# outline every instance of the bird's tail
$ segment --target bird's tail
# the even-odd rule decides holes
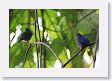
[[[87,52],[89,56],[93,55],[93,51],[91,46],[90,46],[86,48],[86,52]]]

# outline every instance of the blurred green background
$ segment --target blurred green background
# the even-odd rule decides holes
[[[37,26],[36,31],[37,40],[39,43],[40,39],[44,42],[50,46],[59,57],[63,63],[64,63],[71,58],[70,57],[74,55],[77,50],[78,52],[79,48],[76,41],[76,34],[79,32],[84,35],[92,42],[94,42],[96,39],[96,35],[99,28],[99,10],[97,9],[37,9],[37,13],[35,13],[35,9],[10,9],[9,12],[9,33],[10,37],[9,42],[10,51],[9,56],[9,68],[38,68],[38,64],[40,68],[60,68],[60,64],[59,62],[53,54],[47,47],[40,45],[37,46],[38,50],[38,58],[37,57],[36,46],[32,46],[30,49],[26,58],[26,61],[24,65],[23,66],[23,62],[25,58],[25,53],[29,45],[28,43],[24,42],[17,43],[18,38],[23,31],[24,31],[26,27],[29,27],[33,34],[32,37],[29,42],[31,42],[29,43],[35,42],[35,24],[34,26],[35,18],[35,14],[37,17],[39,28],[39,30]],[[88,66],[89,61],[86,65],[84,61],[85,58],[84,57],[85,49],[84,51],[70,62],[65,68],[86,68],[84,67],[90,68],[91,64],[91,62]],[[36,60],[39,59],[39,65]],[[94,44],[93,49],[94,51],[95,46]],[[85,57],[88,58],[89,56]],[[40,37],[39,35],[40,32]]]

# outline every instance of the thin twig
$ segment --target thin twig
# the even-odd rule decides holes
[[[51,18],[48,13],[49,12],[45,11],[46,15],[47,15],[50,22],[53,26],[54,27],[55,27],[54,23],[51,19]]]
[[[38,19],[38,17],[37,8],[35,13],[36,15],[35,19],[36,17],[36,22],[38,29],[38,33],[40,42],[41,42],[41,38],[39,26]],[[39,63],[40,65],[40,69],[42,66],[42,45],[40,45],[40,59]]]
[[[62,66],[63,66],[63,62],[61,60],[53,50],[50,46],[43,42],[34,42],[30,44],[41,44],[45,46],[50,49],[56,58],[58,59]]]
[[[78,55],[79,55],[79,53],[84,49],[81,49],[75,53],[67,62],[63,64],[62,68],[63,68],[72,60]]]
[[[12,42],[16,35],[16,32],[10,42],[9,46],[10,46]]]
[[[30,27],[30,10],[28,10],[28,15],[29,13],[28,20],[28,27]]]
[[[80,22],[93,13],[97,11],[98,10],[94,10],[92,11],[79,20],[78,23],[77,23],[72,26],[77,26]]]
[[[39,26],[38,19],[37,8],[35,11],[35,16],[36,24],[38,29],[38,33],[40,42],[41,42],[41,38]]]
[[[37,10],[35,10],[35,25],[34,23],[35,27],[35,41],[37,42],[36,30],[37,24]],[[36,47],[37,57],[37,66],[39,69],[39,58],[37,45],[36,43]]]
[[[30,44],[25,53],[24,61],[23,62],[23,67],[26,62],[26,60],[28,53],[28,52],[32,45]]]
[[[98,10],[93,10],[93,11],[89,13],[79,20],[77,23],[73,24],[74,25],[73,26],[68,28],[67,28],[63,30],[60,30],[63,32],[69,29],[74,29],[74,27],[72,27],[75,26],[76,26],[83,20],[90,15],[96,11]],[[51,30],[53,29],[45,28],[48,30],[56,32],[61,32],[57,30]],[[53,24],[53,23],[52,22],[52,24]]]
[[[21,23],[21,25],[25,25],[29,24],[30,25],[34,25],[34,23]]]
[[[25,53],[24,61],[23,62],[23,67],[26,62],[26,60],[28,53],[28,52],[31,46],[31,44],[30,44]],[[30,22],[30,11],[28,9],[28,14],[29,14],[28,18],[28,22]],[[29,23],[28,25],[27,23],[28,27],[30,27]]]
[[[81,51],[83,51],[87,47],[83,48],[76,52],[67,62],[63,64],[62,68],[63,68],[78,55],[79,55]],[[96,43],[95,42],[93,42],[89,45],[90,46]],[[88,47],[88,46],[87,46]]]
[[[44,14],[44,10],[42,8],[41,12],[42,16],[42,25],[43,29],[42,36],[43,34],[42,38],[42,42],[46,42],[44,37],[45,27]],[[45,69],[46,65],[46,50],[41,43],[42,46],[40,47],[42,47],[44,51],[43,58],[43,66]],[[41,55],[41,59],[42,61],[42,57]]]
[[[96,57],[97,52],[99,45],[99,32],[97,32],[96,39],[96,46],[94,55],[93,60],[93,69],[95,67]]]
[[[40,68],[42,68],[42,52],[43,48],[42,50],[43,47],[41,43],[40,47]],[[41,10],[42,18],[42,24],[43,30],[44,30],[43,21],[43,10]],[[39,25],[38,27],[39,34],[40,42],[41,42],[41,39]],[[42,36],[43,34],[44,36],[44,31],[42,32]],[[42,37],[42,43],[43,41],[43,36]]]

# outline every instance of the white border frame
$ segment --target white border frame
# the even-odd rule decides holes
[[[0,32],[0,37],[2,38],[0,44],[0,54],[1,52],[0,61],[0,73],[2,77],[108,77],[108,5],[106,1],[95,0],[91,1],[93,0],[66,0],[62,1],[54,0],[43,0],[37,1],[29,0],[31,1],[25,0],[16,0],[16,2],[15,2],[12,0],[5,1],[0,3],[4,5],[1,5],[0,20],[1,27]],[[100,55],[99,64],[99,68],[69,68],[57,69],[53,69],[45,68],[47,69],[29,68],[9,68],[9,9],[98,9],[100,10],[99,19],[99,51]]]

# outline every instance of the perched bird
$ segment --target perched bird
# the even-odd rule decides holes
[[[26,27],[25,32],[23,32],[20,36],[19,41],[18,39],[18,43],[23,40],[28,42],[31,38],[32,37],[32,33],[30,29],[28,27],[27,29]]]
[[[77,35],[77,41],[78,45],[80,48],[81,49],[86,47],[90,45],[90,42],[86,36],[82,35],[79,33]]]
[[[88,38],[86,36],[82,35],[79,33],[77,34],[77,42],[79,47],[80,47],[80,49],[86,48],[83,55],[84,67],[89,68],[92,67],[92,63],[93,63],[93,55],[95,54],[93,53],[92,47],[91,47],[90,43],[91,44]],[[87,47],[87,48],[86,48]]]

